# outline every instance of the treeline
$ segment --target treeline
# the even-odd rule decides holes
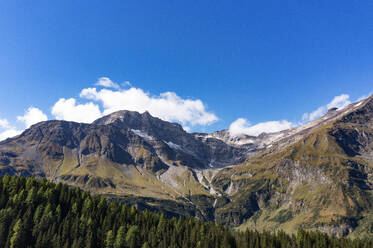
[[[255,231],[233,232],[222,225],[208,222],[202,222],[195,219],[176,218],[168,219],[162,214],[157,214],[146,211],[138,211],[133,207],[129,207],[113,202],[109,203],[105,199],[98,197],[92,197],[87,193],[77,188],[72,188],[63,184],[55,184],[43,179],[39,179],[20,177],[11,177],[6,175],[0,179],[0,247],[24,248],[28,247],[53,248],[66,248],[70,247],[79,248],[102,247],[112,248],[157,247],[201,248],[214,247],[332,247],[373,247],[373,241],[352,240],[344,238],[333,238],[323,233],[300,231],[295,235],[288,235],[283,232],[271,233],[267,232],[261,233]]]

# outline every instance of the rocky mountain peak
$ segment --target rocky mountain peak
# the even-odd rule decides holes
[[[126,127],[131,129],[138,130],[145,132],[148,132],[155,135],[163,132],[164,131],[176,133],[184,133],[182,126],[176,123],[171,123],[152,116],[148,111],[141,113],[134,111],[122,110],[110,114],[98,119],[91,124],[96,125],[113,125]]]
[[[343,234],[352,231],[363,216],[357,210],[361,209],[371,216],[372,200],[369,195],[373,187],[373,96],[339,109],[331,109],[323,116],[304,125],[274,133],[263,133],[257,136],[242,135],[232,136],[227,129],[208,134],[185,132],[179,124],[165,121],[153,116],[148,112],[141,113],[124,110],[112,113],[88,124],[54,120],[42,122],[34,125],[16,137],[0,142],[0,174],[16,174],[45,177],[51,180],[66,182],[101,194],[119,197],[129,196],[165,199],[175,202],[184,202],[188,206],[194,206],[201,211],[203,218],[233,225],[241,224],[258,226],[267,225],[268,221],[284,228],[291,221],[300,221],[295,225],[304,225],[321,230],[324,228],[337,229]],[[343,208],[356,210],[355,214],[344,212]],[[320,209],[319,202],[324,202],[325,208]],[[359,205],[354,204],[353,199],[359,199]],[[317,220],[322,226],[317,225],[312,220]],[[338,228],[341,223],[348,228]]]

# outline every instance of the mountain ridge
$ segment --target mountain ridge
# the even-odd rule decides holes
[[[325,116],[301,126],[275,133],[264,133],[255,137],[246,135],[232,136],[227,129],[209,134],[185,132],[180,124],[166,122],[146,112],[142,114],[132,111],[118,111],[103,117],[89,124],[61,121],[48,121],[35,124],[18,136],[0,142],[0,174],[46,177],[52,181],[68,183],[110,198],[138,204],[146,208],[156,209],[179,215],[191,215],[206,220],[212,220],[240,228],[268,229],[272,230],[281,229],[291,232],[300,228],[325,231],[339,236],[348,235],[372,235],[363,228],[368,228],[373,217],[373,198],[371,194],[373,187],[373,96],[340,109],[331,109]],[[323,202],[319,207],[315,202]],[[335,199],[333,204],[328,198]]]

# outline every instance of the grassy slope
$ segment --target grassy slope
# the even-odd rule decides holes
[[[258,199],[263,201],[261,209],[243,223],[237,229],[255,228],[261,230],[283,229],[288,232],[293,232],[300,227],[308,229],[319,229],[338,234],[345,231],[343,225],[355,225],[358,219],[361,226],[354,231],[351,236],[363,233],[367,234],[366,227],[371,219],[373,211],[371,210],[373,199],[371,192],[362,189],[353,184],[349,186],[346,182],[351,180],[351,168],[347,164],[354,163],[370,167],[367,163],[358,157],[348,157],[337,144],[332,136],[328,133],[330,126],[325,126],[309,134],[303,139],[279,152],[261,154],[254,159],[238,167],[227,170],[220,175],[221,178],[226,178],[233,174],[242,174],[249,173],[253,175],[250,179],[236,178],[236,183],[241,186],[240,191],[234,196],[232,206],[237,201],[243,201],[242,197],[252,192],[262,191],[263,199]],[[216,180],[217,184],[225,180]],[[302,175],[296,174],[300,171]]]

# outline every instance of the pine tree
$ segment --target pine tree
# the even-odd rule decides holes
[[[24,247],[24,240],[25,240],[23,227],[22,224],[22,220],[20,219],[18,219],[14,227],[13,228],[13,234],[10,240],[10,247],[13,248],[20,248]]]
[[[11,221],[10,211],[6,209],[2,209],[1,211],[0,209],[0,247],[5,247],[7,240],[9,230],[9,226]]]
[[[114,248],[124,248],[126,244],[126,239],[125,241],[126,235],[126,231],[124,226],[121,226],[118,231],[116,237],[114,244]]]
[[[127,245],[131,248],[136,248],[138,243],[139,243],[140,239],[139,234],[139,230],[138,226],[131,226],[128,231],[126,235],[125,242],[126,240]]]
[[[114,236],[112,230],[109,230],[106,235],[105,244],[105,248],[114,248]]]
[[[149,242],[145,242],[145,244],[144,242],[141,248],[150,248],[149,244],[147,243]]]
[[[93,248],[94,246],[94,241],[93,234],[91,230],[89,230],[86,234],[85,243],[84,247],[87,248]]]

